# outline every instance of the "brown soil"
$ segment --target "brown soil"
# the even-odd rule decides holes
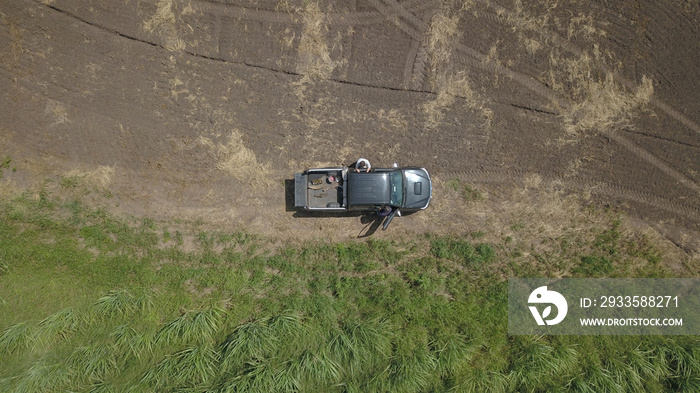
[[[128,0],[124,1],[18,0],[0,2],[0,153],[13,159],[2,178],[4,191],[53,187],[54,192],[74,192],[123,213],[168,219],[199,220],[281,238],[345,239],[368,233],[386,238],[432,231],[459,234],[509,221],[507,206],[518,205],[525,189],[530,203],[549,210],[552,198],[565,195],[623,208],[687,250],[697,250],[700,225],[700,31],[700,4],[695,0],[680,2],[595,1],[425,0]],[[396,162],[427,167],[435,178],[434,203],[427,211],[395,220],[390,231],[373,233],[367,216],[312,216],[289,211],[287,194],[292,173],[314,166],[349,163],[362,155],[377,167]],[[452,178],[472,185],[487,198],[469,202],[445,183]]]

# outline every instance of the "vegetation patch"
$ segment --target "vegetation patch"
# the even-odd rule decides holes
[[[0,175],[2,169],[6,169],[9,168],[11,161],[11,159],[9,155],[8,156],[4,156],[6,157],[0,163]]]
[[[0,322],[0,390],[10,392],[47,391],[108,391],[315,392],[378,391],[407,392],[456,391],[549,391],[562,388],[593,391],[692,391],[697,390],[700,360],[695,337],[507,336],[507,277],[549,275],[551,265],[574,260],[571,276],[646,276],[667,274],[658,262],[665,255],[650,243],[638,244],[625,234],[617,220],[602,221],[591,243],[563,235],[542,259],[542,266],[523,266],[522,252],[534,252],[518,240],[488,242],[488,233],[462,237],[429,236],[399,242],[382,240],[330,243],[270,245],[269,240],[239,232],[180,231],[148,219],[118,218],[75,201],[58,201],[45,193],[40,199],[21,197],[0,205],[0,246],[3,268],[0,272],[0,307],[4,316]],[[624,264],[642,255],[657,264]]]
[[[469,202],[474,201],[480,201],[484,199],[483,193],[474,188],[472,185],[465,183],[458,179],[451,179],[446,182],[445,186],[459,193],[465,201]]]

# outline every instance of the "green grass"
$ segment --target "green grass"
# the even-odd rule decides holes
[[[458,179],[451,179],[446,182],[445,186],[459,193],[465,201],[469,202],[474,201],[480,201],[484,199],[484,195],[476,189],[471,185],[464,182]]]
[[[545,276],[556,267],[572,276],[646,276],[671,275],[663,267],[664,254],[647,241],[625,236],[615,216],[595,232],[589,245],[572,236],[542,240],[546,251],[512,240],[501,243],[485,243],[486,234],[461,238],[430,235],[400,242],[381,240],[268,247],[267,240],[242,232],[207,232],[198,226],[189,234],[172,223],[158,223],[148,219],[121,219],[73,200],[61,201],[44,194],[38,199],[23,197],[0,205],[0,392],[74,391],[358,392],[607,391],[696,391],[700,381],[700,353],[696,337],[507,336],[507,276]],[[540,265],[522,262],[527,253]],[[186,237],[196,245],[185,250]]]
[[[8,155],[1,161],[0,162],[0,178],[4,177],[3,176],[3,170],[5,169],[9,169],[12,161],[10,156]],[[14,173],[15,169],[13,166],[13,171]]]

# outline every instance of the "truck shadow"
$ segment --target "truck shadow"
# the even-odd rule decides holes
[[[370,213],[362,215],[361,222],[365,225],[360,232],[357,237],[360,238],[368,237],[373,235],[379,227],[380,228],[385,218],[386,217],[381,217],[374,213]]]

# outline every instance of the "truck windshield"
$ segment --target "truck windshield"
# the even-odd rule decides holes
[[[401,206],[403,203],[403,174],[399,171],[391,173],[391,193],[390,204],[394,206]]]

